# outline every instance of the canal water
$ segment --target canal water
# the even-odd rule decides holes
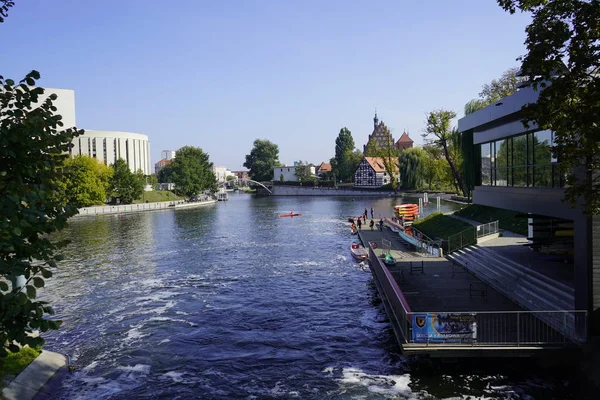
[[[574,379],[567,375],[548,375],[529,370],[523,373],[518,365],[481,370],[440,366],[416,367],[401,356],[371,277],[354,262],[349,251],[351,237],[347,219],[373,207],[376,218],[391,215],[393,205],[408,199],[358,199],[315,197],[273,197],[259,198],[244,194],[232,194],[229,201],[201,208],[75,219],[60,235],[72,240],[59,269],[43,291],[43,298],[51,302],[63,322],[62,330],[45,334],[48,349],[69,355],[76,370],[52,385],[57,399],[381,399],[456,399],[479,398],[491,399],[572,398]],[[304,215],[293,218],[278,217],[293,210]],[[457,204],[442,203],[443,212],[456,208]],[[429,205],[428,212],[435,210],[435,204]]]

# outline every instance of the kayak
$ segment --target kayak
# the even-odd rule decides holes
[[[280,214],[280,217],[288,217],[301,216],[304,214],[298,213],[288,213],[286,214]]]

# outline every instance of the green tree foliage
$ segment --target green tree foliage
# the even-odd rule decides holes
[[[250,178],[256,181],[269,181],[273,180],[273,171],[275,167],[279,165],[278,157],[279,155],[279,150],[277,145],[267,140],[256,139],[253,144],[253,147],[250,154],[246,155],[245,162],[243,166],[249,169],[249,174]]]
[[[465,116],[479,110],[491,104],[498,102],[499,100],[516,92],[518,83],[517,74],[519,72],[519,68],[510,68],[504,72],[500,78],[492,80],[492,82],[483,86],[478,99],[473,99],[466,104],[464,108]]]
[[[377,145],[376,139],[370,138],[365,148],[364,155],[366,157],[379,157],[380,155],[380,150]]]
[[[422,188],[426,178],[425,169],[428,165],[429,156],[426,151],[420,148],[409,148],[401,152],[399,159],[400,175],[401,187],[404,189],[418,189]]]
[[[332,169],[337,179],[346,182],[351,181],[355,170],[358,164],[355,165],[355,156],[353,155],[355,148],[355,144],[351,132],[345,127],[341,129],[335,142],[335,161],[332,160]],[[361,154],[361,160],[362,158],[362,152]]]
[[[10,0],[0,0],[0,23],[3,23],[8,14],[8,9],[13,6],[14,6],[14,1]]]
[[[64,172],[65,178],[62,182],[64,185],[64,195],[67,202],[77,207],[85,207],[93,205],[103,204],[107,199],[107,192],[113,173],[112,169],[96,159],[83,155],[79,155],[71,159],[67,159],[64,164]]]
[[[112,166],[113,171],[113,175],[110,183],[108,192],[113,202],[119,199],[121,204],[130,204],[135,200],[142,196],[144,188],[144,184],[137,174],[132,173],[124,159],[118,158]]]
[[[455,158],[458,152],[453,150],[452,147],[455,142],[460,142],[458,133],[455,128],[451,128],[451,120],[456,117],[456,112],[447,110],[436,110],[431,112],[427,115],[426,128],[423,136],[428,142],[428,143],[441,149],[446,160],[447,161],[456,184],[456,190],[466,196],[466,191],[465,191],[460,171],[457,167],[457,162]]]
[[[159,182],[156,174],[151,174],[147,176],[147,180],[149,184],[153,189],[154,190],[158,190],[158,184]]]
[[[528,53],[521,58],[523,72],[540,93],[538,101],[524,107],[524,123],[527,128],[532,122],[542,129],[549,129],[555,132],[556,138],[553,150],[567,176],[567,183],[564,200],[575,207],[582,199],[585,211],[589,215],[600,214],[600,176],[598,172],[600,165],[600,125],[597,120],[600,113],[600,54],[599,47],[600,27],[600,2],[596,0],[498,0],[499,5],[512,14],[518,9],[532,14],[532,21],[526,29],[527,35],[525,42]]]
[[[73,128],[63,130],[62,116],[55,114],[56,108],[53,103],[58,98],[54,93],[44,99],[44,88],[34,87],[40,73],[33,70],[17,86],[13,80],[0,78],[0,174],[0,274],[0,356],[5,356],[7,348],[12,351],[19,350],[13,342],[35,346],[44,343],[43,339],[27,336],[34,330],[58,329],[60,321],[46,319],[54,312],[47,302],[36,300],[37,290],[45,285],[44,279],[49,278],[61,257],[56,252],[64,243],[54,243],[48,235],[64,228],[69,217],[77,213],[77,209],[52,193],[58,189],[57,182],[63,179],[62,166],[73,138],[84,132]],[[18,276],[25,277],[25,285],[22,289],[17,283]]]
[[[295,168],[295,175],[298,180],[302,182],[303,181],[309,181],[314,179],[310,169],[311,165],[307,163],[304,163],[300,162]]]
[[[172,183],[172,172],[173,174],[172,163],[167,165],[158,171],[157,178],[158,182],[163,183]]]
[[[184,146],[176,152],[176,156],[170,165],[173,171],[172,179],[175,184],[175,190],[178,194],[183,195],[189,198],[197,195],[206,190],[216,191],[217,187],[216,177],[212,171],[213,163],[209,161],[209,155],[200,148],[189,146]]]

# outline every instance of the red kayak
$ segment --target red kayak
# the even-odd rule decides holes
[[[280,217],[290,217],[301,216],[304,214],[298,213],[287,213],[285,214],[280,214]]]

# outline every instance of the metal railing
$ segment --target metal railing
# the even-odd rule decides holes
[[[369,245],[369,261],[376,280],[378,289],[387,313],[399,343],[429,343],[454,345],[458,343],[474,346],[520,346],[569,345],[573,343],[581,343],[587,341],[587,327],[588,313],[584,310],[518,311],[428,312],[413,312],[392,274]],[[441,324],[436,325],[435,318],[460,321],[456,324],[448,323],[446,332]],[[432,328],[423,335],[423,326]],[[420,336],[417,329],[421,329]]]
[[[492,222],[476,226],[476,234],[477,238],[479,238],[492,234],[498,233],[499,229],[499,221],[494,221]]]
[[[89,207],[79,208],[79,213],[75,216],[90,216],[110,214],[117,214],[127,212],[131,212],[166,209],[172,208],[175,205],[185,203],[182,199],[179,201],[157,202],[151,203],[145,203],[122,205],[109,206]]]
[[[418,343],[453,344],[460,343],[475,346],[525,346],[564,345],[575,343],[581,343],[587,341],[587,310],[554,310],[552,311],[509,311],[447,312],[425,313],[410,312],[407,316],[411,321],[408,335],[406,335],[407,343]],[[549,320],[562,321],[559,325],[546,323]],[[437,329],[423,330],[420,326],[429,327],[437,326]]]
[[[475,231],[476,231],[475,227],[471,227],[464,230],[453,235],[449,236],[447,242],[444,243],[444,247],[445,254],[449,254],[453,252],[461,249],[469,245],[477,243],[476,236]]]
[[[397,283],[389,270],[377,256],[372,247],[369,244],[369,259],[372,270],[375,276],[383,303],[397,338],[400,343],[406,342],[410,336],[410,318],[409,316],[411,311]]]

